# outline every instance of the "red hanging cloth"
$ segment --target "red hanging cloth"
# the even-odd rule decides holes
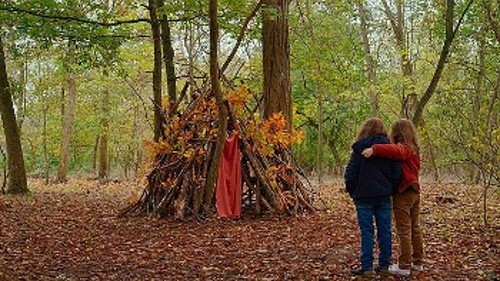
[[[220,218],[239,218],[241,213],[241,200],[242,184],[241,169],[240,152],[238,135],[236,133],[231,136],[226,138],[219,168],[218,173],[216,193],[216,201],[217,213]]]

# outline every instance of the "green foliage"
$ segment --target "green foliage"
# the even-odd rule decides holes
[[[47,159],[53,174],[58,164],[61,135],[62,111],[61,89],[65,86],[65,76],[69,70],[77,73],[77,112],[70,167],[73,171],[92,172],[97,137],[103,132],[102,119],[109,120],[109,146],[110,162],[115,172],[137,166],[142,153],[142,140],[150,138],[152,113],[151,94],[152,47],[149,22],[104,26],[109,23],[150,17],[144,5],[147,1],[131,0],[120,1],[109,7],[106,1],[80,0],[63,1],[51,0],[17,0],[0,2],[1,35],[4,39],[10,77],[17,113],[25,116],[22,131],[27,167],[32,172],[42,172]],[[304,168],[312,171],[320,160],[325,168],[342,168],[350,153],[350,146],[360,125],[370,114],[369,89],[375,89],[379,95],[381,116],[387,127],[400,115],[403,96],[409,93],[411,85],[420,97],[431,80],[444,38],[444,1],[405,1],[405,24],[407,31],[408,53],[414,67],[414,80],[403,77],[399,61],[401,54],[396,48],[393,32],[379,2],[365,1],[371,50],[376,66],[377,83],[370,84],[367,77],[362,39],[359,30],[359,15],[354,1],[331,1],[299,0],[290,2],[289,20],[294,124],[305,132],[305,142],[294,146],[295,157]],[[468,13],[454,43],[436,93],[424,111],[424,124],[420,132],[425,168],[430,167],[433,158],[435,166],[445,172],[457,169],[467,170],[471,163],[490,171],[488,164],[498,158],[498,98],[492,99],[499,82],[500,46],[487,20],[484,3],[480,0]],[[159,13],[170,19],[179,91],[189,78],[189,61],[193,60],[194,75],[198,87],[205,81],[208,70],[208,5],[206,0],[166,1]],[[263,8],[251,22],[235,58],[225,73],[227,78],[246,85],[254,96],[247,103],[250,109],[256,107],[262,91],[261,28],[263,13],[276,13],[275,9]],[[244,21],[258,1],[220,0],[218,17],[221,34],[220,61],[221,65],[234,45]],[[481,42],[484,42],[485,63],[481,71],[479,55]],[[27,81],[23,86],[20,68],[27,61]],[[457,1],[455,15],[460,15],[468,1]],[[318,130],[321,105],[322,145],[318,148]],[[105,91],[109,93],[110,111],[103,110]],[[24,111],[19,108],[21,93],[25,94]],[[179,108],[185,108],[193,97],[188,95]],[[498,5],[490,4],[492,16],[498,14]],[[44,119],[46,123],[46,137],[44,137]],[[482,86],[478,88],[479,76]]]
[[[316,156],[319,148],[326,157],[320,160],[328,166],[342,167],[350,151],[349,147],[359,123],[369,115],[369,105],[366,90],[368,86],[363,72],[364,62],[361,39],[357,34],[357,24],[351,20],[354,15],[354,6],[345,3],[327,4],[312,3],[310,7],[299,1],[292,7],[290,19],[291,31],[291,38],[293,95],[294,107],[297,114],[293,117],[295,124],[301,126],[308,125],[305,143],[296,149],[297,155],[305,167],[311,169],[316,166],[317,161]],[[318,115],[319,101],[323,105],[323,147],[317,148],[318,130]]]

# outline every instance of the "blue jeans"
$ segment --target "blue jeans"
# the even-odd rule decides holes
[[[386,199],[377,201],[368,201],[356,200],[355,202],[359,227],[361,231],[361,269],[366,270],[372,270],[373,267],[374,228],[373,219],[374,217],[377,228],[377,239],[380,251],[379,260],[379,267],[387,269],[390,263],[392,247],[391,234],[391,203],[389,198]]]

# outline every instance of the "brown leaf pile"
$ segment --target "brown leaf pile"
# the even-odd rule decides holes
[[[91,181],[78,180],[65,185],[44,186],[36,181],[31,183],[32,195],[24,197],[0,197],[0,280],[349,280],[349,269],[358,263],[359,240],[353,205],[340,185],[329,185],[319,188],[330,210],[297,217],[263,218],[246,217],[235,221],[212,218],[205,221],[179,221],[141,217],[120,219],[116,216],[119,210],[127,205],[131,189],[123,184],[99,185]],[[500,276],[500,195],[498,191],[488,194],[490,228],[486,229],[482,226],[480,188],[471,185],[424,185],[422,219],[427,257],[426,272],[413,276],[405,280],[497,280]],[[404,280],[389,276],[389,280]],[[454,199],[442,201],[442,197]]]

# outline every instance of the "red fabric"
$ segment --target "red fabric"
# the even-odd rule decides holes
[[[420,192],[419,179],[420,163],[420,159],[419,155],[415,154],[409,147],[401,143],[396,144],[377,144],[372,146],[373,150],[373,155],[392,159],[399,160],[402,166],[402,179],[400,184],[398,188],[398,193],[402,193],[411,186],[418,192]]]
[[[242,182],[240,157],[239,140],[237,135],[233,135],[233,136],[226,138],[218,172],[216,195],[216,204],[218,216],[222,218],[228,217],[229,218],[236,218],[240,217],[241,211],[241,202]]]

